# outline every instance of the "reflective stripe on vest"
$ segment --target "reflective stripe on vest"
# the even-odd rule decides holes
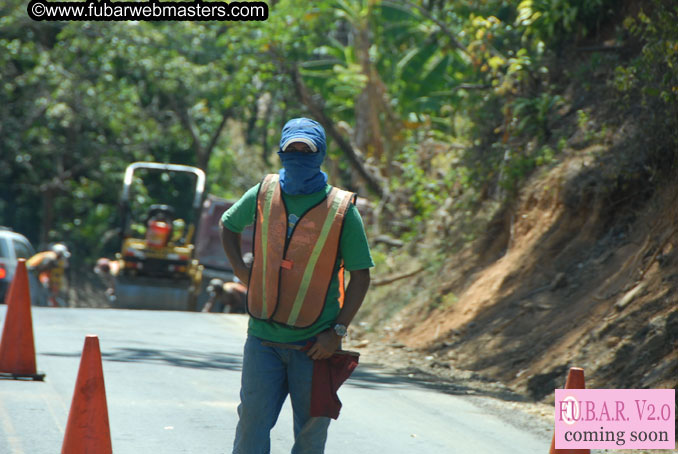
[[[352,193],[334,187],[325,198],[301,216],[295,225],[291,236],[287,239],[288,217],[284,204],[277,174],[267,175],[261,185],[257,199],[254,245],[254,259],[248,289],[248,312],[255,318],[274,321],[287,325],[301,328],[311,326],[320,316],[324,307],[328,289],[331,283],[338,254],[341,232],[346,212],[356,196]]]

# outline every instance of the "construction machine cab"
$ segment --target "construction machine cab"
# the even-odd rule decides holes
[[[114,287],[116,307],[146,309],[195,310],[197,298],[201,288],[202,268],[195,256],[195,247],[192,233],[196,231],[204,193],[205,177],[203,170],[190,166],[147,162],[136,162],[127,167],[124,178],[120,206],[122,223],[120,252],[116,256],[119,265]],[[169,174],[186,174],[194,178],[194,193],[190,201],[190,206],[181,211],[180,207],[161,203],[154,203],[139,213],[138,200],[132,196],[131,189],[136,172],[143,169],[149,177],[155,173],[160,173],[161,177],[158,181],[166,185],[162,191],[164,195],[179,191],[170,184]],[[137,211],[137,219],[132,215]],[[136,232],[132,226],[137,225]]]

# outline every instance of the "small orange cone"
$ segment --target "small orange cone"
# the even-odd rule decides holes
[[[6,314],[0,345],[0,377],[16,379],[30,378],[34,380],[43,380],[45,374],[37,374],[31,311],[31,302],[29,285],[25,259],[19,259],[15,274],[5,299],[7,305]]]
[[[112,454],[112,449],[100,349],[98,337],[93,335],[86,336],[72,402],[67,423],[61,454],[85,454],[89,453],[104,454]]]
[[[566,380],[565,389],[585,389],[584,371],[582,368],[572,367],[569,370],[568,376]],[[549,454],[590,454],[590,449],[555,449],[555,435],[554,433],[550,449]]]

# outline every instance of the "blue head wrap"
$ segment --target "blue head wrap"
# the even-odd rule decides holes
[[[324,189],[327,182],[327,174],[319,169],[326,155],[326,138],[324,128],[317,122],[307,118],[296,118],[287,122],[283,128],[280,143],[280,149],[278,153],[282,162],[283,167],[279,172],[280,181],[282,189],[285,193],[294,195],[314,193]],[[289,144],[296,141],[306,143],[317,152],[311,153],[290,151],[282,152],[283,148]]]

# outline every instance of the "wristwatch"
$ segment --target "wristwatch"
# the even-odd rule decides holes
[[[335,324],[333,328],[334,331],[339,337],[343,337],[342,338],[347,336],[347,326],[342,324]]]

